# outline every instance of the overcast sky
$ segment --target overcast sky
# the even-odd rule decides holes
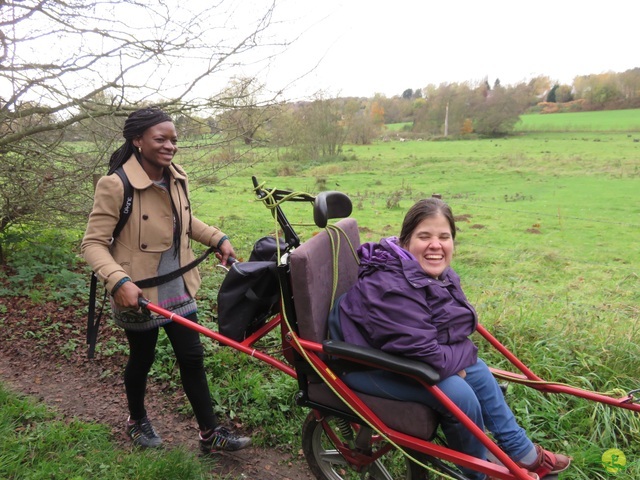
[[[212,6],[210,0],[166,0],[172,8],[169,16],[178,23],[196,14],[210,37],[204,44],[218,45],[223,52],[258,28],[259,20],[275,1],[275,13],[265,35],[258,39],[258,45],[292,42],[288,48],[249,48],[247,54],[235,59],[194,88],[193,95],[207,97],[225,87],[233,77],[257,77],[270,93],[284,91],[284,100],[304,99],[322,91],[325,97],[342,96],[373,97],[377,92],[391,98],[409,88],[415,90],[433,84],[489,81],[492,86],[498,78],[503,85],[519,83],[543,74],[560,83],[571,84],[575,76],[623,71],[640,66],[638,27],[640,0],[538,0],[534,2],[523,0],[230,0]],[[143,83],[160,73],[171,80],[163,84],[163,91],[168,97],[202,73],[207,61],[192,64],[193,57],[172,58],[171,63],[150,64],[131,73],[133,83]],[[77,36],[67,40],[35,35],[34,42],[42,42],[29,55],[35,55],[31,62],[44,62],[56,56],[67,59],[69,49],[78,49]],[[125,10],[119,10],[119,18],[140,28],[158,23],[159,13],[151,9],[141,17],[127,16]],[[112,65],[100,66],[99,73],[120,72],[119,57],[114,57]],[[90,85],[90,79],[82,77],[79,86]],[[205,58],[210,51],[207,46],[198,58]],[[73,79],[65,78],[65,87],[69,88]],[[34,32],[23,32],[27,37]]]
[[[292,36],[302,32],[301,37],[272,63],[264,79],[270,87],[277,88],[310,71],[308,75],[294,82],[286,93],[289,98],[303,97],[322,90],[332,95],[369,97],[379,92],[387,96],[399,95],[407,88],[417,89],[432,83],[478,81],[487,77],[491,85],[498,78],[502,84],[514,84],[542,74],[569,85],[575,76],[610,71],[619,72],[640,66],[638,51],[638,20],[640,16],[640,2],[636,0],[610,0],[602,3],[589,0],[540,0],[533,2],[509,0],[280,0],[275,19],[283,22],[277,26]]]

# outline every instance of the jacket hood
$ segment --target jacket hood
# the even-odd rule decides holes
[[[423,288],[427,283],[438,282],[444,284],[449,284],[451,280],[450,275],[451,270],[449,266],[443,273],[440,280],[428,276],[421,267],[419,263],[411,253],[399,246],[397,237],[382,238],[379,243],[370,242],[362,244],[358,250],[360,261],[359,277],[363,277],[371,274],[377,271],[389,271],[400,272],[404,275],[411,285],[417,288]]]
[[[362,244],[358,249],[358,253],[360,260],[360,276],[366,276],[378,270],[395,271],[400,268],[400,256],[396,250],[389,244],[395,237],[380,240],[380,243],[370,242]]]

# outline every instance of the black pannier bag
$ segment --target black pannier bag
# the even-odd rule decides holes
[[[267,237],[263,237],[256,241],[250,255],[249,262],[260,261],[269,261],[276,262],[277,260],[278,249],[276,243],[276,238],[268,236]],[[280,237],[279,242],[280,255],[284,252],[288,246],[286,242]]]
[[[277,252],[276,239],[272,237],[263,237],[256,242],[248,262],[237,262],[232,264],[221,285],[217,296],[219,333],[236,341],[241,341],[261,327],[268,318],[278,313],[280,293],[277,275],[277,263],[276,258]],[[280,252],[284,252],[287,245],[280,238]]]

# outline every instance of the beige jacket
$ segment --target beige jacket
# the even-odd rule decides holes
[[[161,254],[171,248],[173,243],[173,217],[170,200],[166,192],[153,183],[134,156],[124,164],[124,170],[134,190],[133,210],[121,233],[112,244],[112,233],[118,221],[124,195],[124,185],[116,174],[101,177],[96,186],[93,207],[81,246],[82,255],[109,292],[121,278],[128,276],[134,281],[156,276]],[[170,194],[181,220],[180,265],[186,265],[195,258],[190,243],[191,239],[208,246],[215,246],[225,234],[218,229],[208,225],[191,215],[191,206],[187,195],[179,182],[184,181],[188,191],[187,177],[181,167],[172,165],[169,169],[170,175]],[[185,286],[193,298],[202,283],[196,267],[184,274]],[[157,286],[143,290],[143,295],[153,303],[158,303]]]

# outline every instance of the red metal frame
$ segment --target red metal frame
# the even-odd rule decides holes
[[[545,381],[536,375],[490,333],[482,325],[478,325],[477,331],[513,365],[523,373],[519,374],[491,368],[493,372],[514,383],[520,383],[546,393],[558,393],[571,395],[604,404],[640,412],[640,403],[636,403],[630,394],[625,397],[617,398],[563,384]]]
[[[530,480],[525,471],[519,467],[479,428],[438,388],[427,384],[419,379],[414,378],[427,389],[479,439],[492,454],[506,466],[504,467],[459,452],[403,433],[390,428],[372,412],[366,404],[330,370],[326,364],[317,354],[323,352],[322,345],[297,338],[291,341],[291,345],[300,353],[314,366],[316,371],[323,379],[338,395],[344,399],[357,415],[392,442],[400,446],[413,449],[432,456],[480,471],[493,477],[507,479]],[[296,334],[290,333],[292,337]]]
[[[181,324],[206,336],[218,342],[223,345],[231,347],[248,355],[264,362],[278,369],[294,378],[298,378],[295,370],[288,365],[272,356],[260,351],[253,347],[254,344],[281,323],[281,318],[278,314],[252,335],[241,342],[235,341],[208,328],[149,302],[142,299],[141,304],[143,307],[164,317]]]
[[[500,466],[462,453],[434,443],[408,435],[390,428],[363,403],[357,395],[336,376],[319,355],[323,353],[323,346],[319,343],[307,341],[298,337],[295,333],[285,330],[285,324],[280,314],[275,316],[261,328],[242,342],[237,342],[210,329],[149,302],[142,300],[141,305],[149,310],[190,328],[224,345],[235,349],[270,365],[292,377],[297,378],[295,370],[282,361],[255,348],[254,344],[279,325],[286,333],[283,337],[283,347],[294,349],[311,364],[327,385],[349,405],[356,415],[381,434],[383,438],[398,446],[412,449],[431,456],[482,472],[492,477],[507,480],[529,480],[526,471],[520,468],[438,388],[415,378],[428,390],[462,423],[467,427],[504,466]],[[635,402],[633,397],[615,398],[598,393],[566,385],[545,381],[536,375],[510,351],[482,326],[478,325],[477,331],[513,365],[520,370],[521,374],[491,368],[494,373],[515,383],[520,383],[543,392],[566,394],[605,404],[640,412],[640,403]],[[388,451],[384,449],[374,456],[356,455],[337,438],[333,438],[338,449],[358,470],[375,460]],[[316,413],[320,419],[322,414]]]

